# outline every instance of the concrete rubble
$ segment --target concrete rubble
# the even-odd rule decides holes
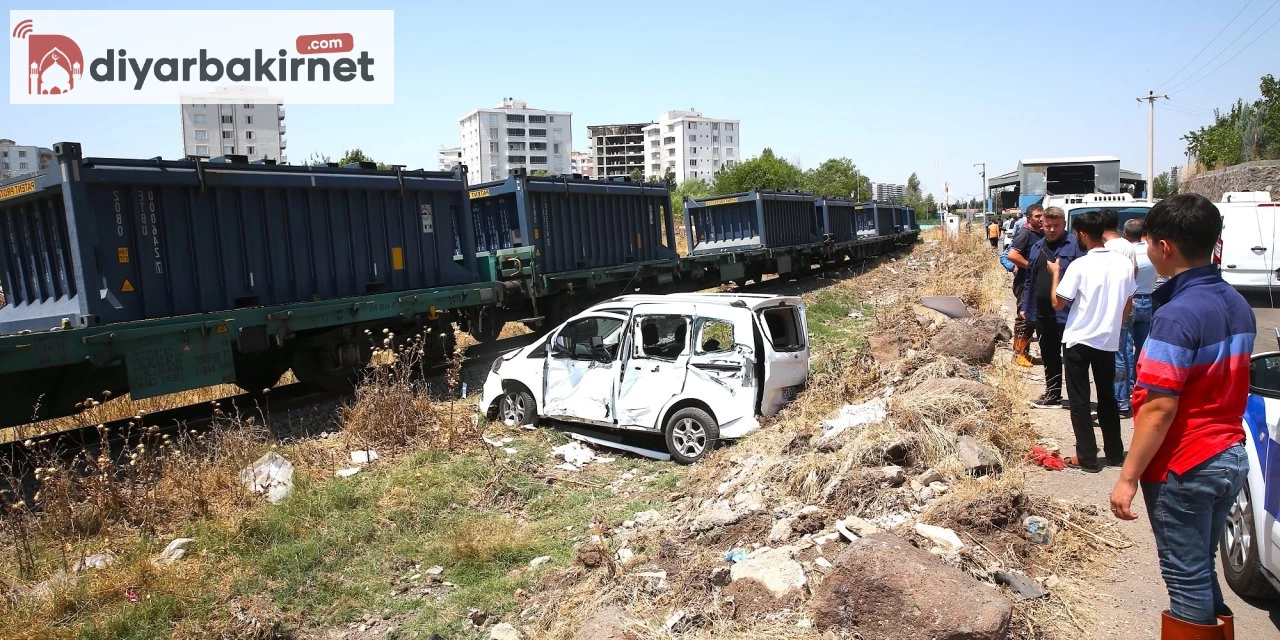
[[[743,580],[754,580],[760,583],[777,598],[783,598],[796,593],[802,593],[808,583],[803,567],[793,559],[791,550],[786,548],[773,549],[761,548],[742,561],[734,564],[730,570],[731,583]]]
[[[269,502],[277,504],[285,499],[293,489],[292,477],[294,470],[293,464],[273,450],[261,457],[251,465],[241,470],[239,477],[242,485],[249,491],[256,494],[266,494]]]

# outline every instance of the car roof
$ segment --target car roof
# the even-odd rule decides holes
[[[718,293],[679,293],[658,295],[654,294],[633,294],[615,297],[590,306],[587,311],[624,307],[629,308],[639,304],[684,303],[745,307],[755,310],[782,305],[804,305],[801,297],[764,294]]]

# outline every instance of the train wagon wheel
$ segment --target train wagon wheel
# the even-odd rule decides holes
[[[468,314],[467,323],[468,333],[479,342],[487,342],[496,340],[505,326],[505,322],[496,319],[492,310],[486,307],[482,307]]]
[[[295,349],[292,361],[292,370],[300,382],[319,389],[344,393],[353,392],[363,370],[371,358],[371,349],[354,343],[324,344],[302,345]],[[346,365],[339,357],[345,355]]]
[[[273,364],[262,364],[252,367],[236,366],[236,386],[248,393],[258,394],[275,386],[289,367],[289,363],[286,359]]]

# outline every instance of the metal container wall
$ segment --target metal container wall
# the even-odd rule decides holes
[[[664,184],[635,183],[618,180],[603,181],[561,176],[511,176],[505,180],[474,186],[470,194],[475,243],[478,251],[492,253],[523,246],[535,246],[537,273],[547,274],[608,267],[676,258],[674,224],[669,191]]]
[[[856,239],[858,229],[855,218],[855,202],[847,199],[833,198],[818,199],[815,204],[822,218],[824,232],[834,242],[846,242]]]
[[[55,144],[58,166],[39,177],[0,184],[0,278],[10,303],[0,309],[0,333],[47,329],[64,323],[81,326],[472,283],[478,279],[471,235],[457,230],[472,228],[463,173],[262,165],[243,163],[81,158],[78,143]]]
[[[889,205],[892,212],[892,219],[895,232],[900,232],[907,227],[906,216],[906,212],[905,207],[894,205]]]
[[[686,201],[686,224],[691,254],[702,254],[754,248],[781,248],[822,242],[823,230],[822,218],[812,194],[800,192],[782,192],[761,190],[745,193]]]
[[[906,215],[907,230],[919,230],[918,222],[916,218],[916,213],[913,207],[905,207]]]

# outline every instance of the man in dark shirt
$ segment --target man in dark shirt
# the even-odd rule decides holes
[[[1058,260],[1060,274],[1065,274],[1071,261],[1083,254],[1073,239],[1065,234],[1065,214],[1061,208],[1051,207],[1043,212],[1042,223],[1044,238],[1031,247],[1027,276],[1019,308],[1020,314],[1026,324],[1035,326],[1039,336],[1040,351],[1043,362],[1046,387],[1045,393],[1030,405],[1039,408],[1064,407],[1062,395],[1063,354],[1062,337],[1069,311],[1069,306],[1059,310],[1054,309],[1053,277],[1047,266],[1048,261]]]
[[[1013,237],[1007,257],[1017,268],[1014,275],[1013,288],[1015,299],[1021,300],[1026,277],[1031,247],[1043,238],[1042,223],[1043,207],[1039,204],[1033,204],[1028,208],[1025,226],[1018,230]],[[1033,364],[1029,356],[1029,348],[1032,336],[1035,331],[1035,326],[1024,321],[1021,314],[1016,314],[1013,333],[1014,363],[1020,366],[1029,367]]]

